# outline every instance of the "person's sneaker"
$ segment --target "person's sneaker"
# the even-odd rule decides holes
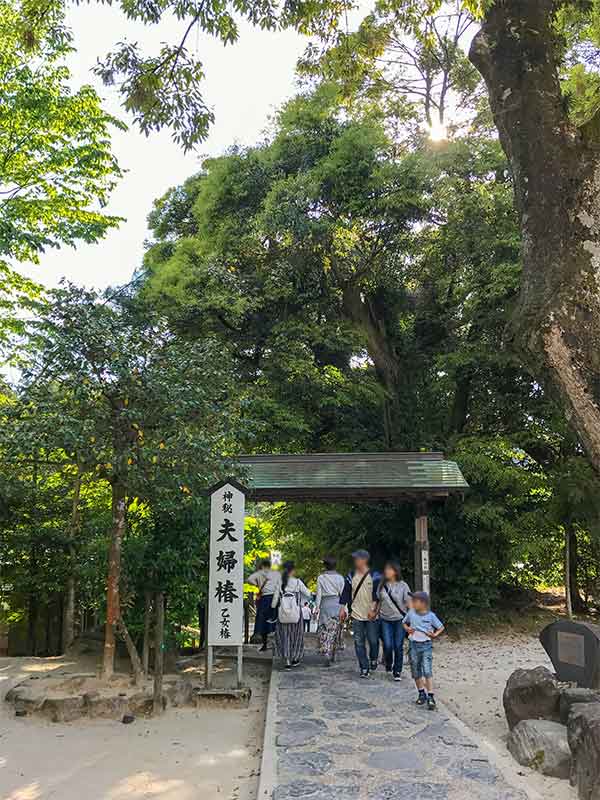
[[[258,649],[258,652],[266,652],[267,650],[267,646],[268,645],[264,644]]]
[[[425,693],[421,691],[421,694],[420,692],[416,701],[416,705],[420,706],[424,706],[427,702],[427,697]]]
[[[393,675],[393,680],[396,682],[400,682],[402,678],[401,674],[399,673]]]
[[[386,673],[390,673],[392,672],[392,668],[387,666],[385,667]]]
[[[361,670],[360,673],[360,677],[363,678],[368,678],[370,674],[369,670]]]
[[[374,672],[377,670],[378,666],[378,662],[376,661],[371,661],[370,666],[370,671]]]
[[[292,661],[291,666],[295,668],[296,667],[300,666],[301,661]]]
[[[427,699],[427,706],[428,710],[433,711],[437,709],[436,701],[433,695],[429,695]]]

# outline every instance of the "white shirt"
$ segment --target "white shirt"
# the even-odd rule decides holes
[[[308,605],[304,605],[303,607],[302,605],[302,615],[304,620],[308,620],[312,617],[312,612],[309,606]]]
[[[333,596],[338,597],[343,593],[345,582],[343,576],[334,571],[328,571],[318,576],[317,580],[316,603],[317,609],[320,608],[321,602],[323,598]]]
[[[281,573],[277,571],[263,568],[255,572],[247,578],[245,582],[256,587],[260,590],[261,596],[274,595],[281,581]]]
[[[312,594],[301,580],[295,577],[289,577],[285,590],[286,593],[294,593],[298,595],[301,595],[307,599],[312,599]],[[278,606],[281,594],[281,580],[277,587],[275,594],[273,595],[272,606],[274,608]]]

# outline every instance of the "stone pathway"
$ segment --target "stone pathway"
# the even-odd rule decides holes
[[[319,657],[308,653],[305,663],[299,668],[274,675],[276,698],[273,800],[459,800],[526,800],[526,795],[509,785],[474,742],[463,733],[443,709],[432,712],[414,705],[415,687],[407,673],[399,684],[393,682],[381,667],[368,681],[358,678],[351,641],[339,662],[328,670]]]

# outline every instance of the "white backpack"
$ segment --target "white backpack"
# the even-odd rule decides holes
[[[296,592],[285,591],[281,598],[278,613],[278,619],[281,624],[297,624],[300,619],[300,609],[297,600]]]

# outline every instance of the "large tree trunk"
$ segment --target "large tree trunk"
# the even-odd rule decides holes
[[[556,0],[495,0],[472,44],[471,59],[484,77],[500,138],[513,172],[516,202],[522,228],[523,274],[520,296],[511,326],[513,346],[559,391],[572,421],[596,469],[600,469],[600,150],[589,142],[584,130],[573,127],[566,114],[557,73],[557,41],[551,24]]]
[[[401,373],[399,356],[391,343],[384,321],[378,314],[373,299],[364,295],[359,286],[350,283],[344,287],[343,298],[343,307],[345,315],[359,327],[365,337],[368,351],[373,363],[378,380],[384,391],[383,408],[383,428],[386,447],[393,449],[407,446],[401,431],[405,417],[402,413],[400,398],[403,379],[406,383],[406,373]]]
[[[82,467],[78,465],[73,491],[69,531],[69,540],[70,573],[67,579],[63,612],[62,635],[62,653],[67,651],[74,639],[75,605],[75,574],[74,570],[75,542],[78,537],[80,525],[80,512],[79,507],[81,495],[81,488],[83,471]]]
[[[114,669],[116,627],[120,617],[120,609],[119,586],[121,567],[121,545],[125,529],[126,517],[125,490],[122,484],[115,480],[112,484],[112,530],[109,554],[105,637],[103,657],[102,676],[106,681],[113,675]]]

